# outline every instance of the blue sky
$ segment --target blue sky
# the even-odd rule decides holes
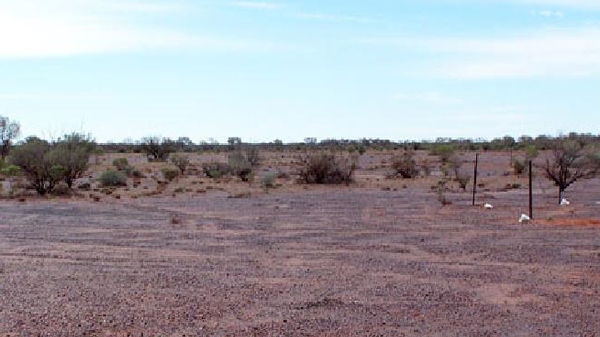
[[[23,136],[34,135],[51,139],[73,131],[89,133],[101,142],[140,138],[150,135],[173,137],[186,136],[197,142],[213,138],[224,143],[229,136],[237,136],[246,141],[301,141],[306,137],[324,138],[418,140],[441,137],[484,138],[576,132],[600,134],[600,0],[377,0],[237,1],[147,0],[0,0],[0,115],[21,122]]]

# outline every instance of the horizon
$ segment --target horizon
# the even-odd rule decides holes
[[[222,144],[231,136],[250,143],[268,143],[278,139],[286,143],[301,143],[305,138],[330,139],[434,140],[438,138],[479,139],[544,135],[554,137],[567,133],[598,134],[600,123],[600,2],[588,0],[425,0],[417,3],[380,0],[373,2],[268,1],[64,0],[0,0],[0,30],[13,33],[0,35],[0,115],[21,124],[21,139],[33,135],[50,140],[72,132],[90,134],[100,143],[136,140],[153,135],[170,138],[189,137],[195,144],[213,139]]]

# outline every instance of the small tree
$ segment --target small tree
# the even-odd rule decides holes
[[[56,184],[64,178],[64,167],[54,164],[50,159],[48,155],[51,149],[51,147],[49,143],[36,137],[28,137],[25,142],[13,150],[10,158],[10,162],[15,165],[20,167],[33,188],[41,195],[43,195],[53,190]]]
[[[69,135],[65,135],[63,139],[58,140],[54,145],[48,154],[48,158],[52,165],[58,165],[64,169],[64,180],[68,187],[71,188],[75,180],[81,177],[88,167],[90,156],[94,152],[96,145],[94,141],[89,137],[81,134],[74,133]]]
[[[561,139],[554,143],[550,157],[546,159],[544,169],[546,177],[552,181],[558,188],[558,204],[563,199],[565,190],[572,184],[579,179],[593,177],[597,172],[599,167],[598,162],[598,156],[590,153],[577,141],[565,139]]]
[[[166,161],[170,153],[175,152],[176,145],[173,141],[168,138],[160,138],[156,136],[149,137],[144,137],[141,141],[140,145],[143,152],[146,153],[150,160],[155,161]]]
[[[6,117],[0,116],[0,157],[4,160],[9,153],[13,142],[19,135],[20,133],[20,125],[16,122],[12,122]]]
[[[175,155],[171,155],[170,159],[171,163],[177,167],[180,171],[182,176],[183,175],[190,162],[189,158],[187,155],[179,154],[173,154]]]

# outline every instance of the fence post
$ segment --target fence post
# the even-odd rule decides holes
[[[530,219],[533,219],[533,206],[532,183],[532,179],[533,175],[532,170],[532,160],[529,160],[529,215]]]
[[[479,153],[476,153],[475,163],[474,168],[473,189],[472,204],[472,206],[475,206],[475,198],[477,186],[477,182],[478,164],[478,159]]]

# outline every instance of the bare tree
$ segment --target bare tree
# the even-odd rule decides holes
[[[558,188],[558,202],[560,203],[564,196],[564,192],[568,187],[579,179],[593,177],[598,171],[598,156],[592,153],[578,142],[573,140],[566,139],[556,140],[553,146],[551,155],[546,160],[544,167],[546,177],[552,181]]]
[[[140,145],[143,152],[147,154],[148,158],[153,161],[166,161],[171,153],[175,151],[175,142],[167,138],[162,138],[155,136],[151,136],[142,138]]]
[[[7,117],[0,116],[0,155],[3,160],[9,154],[10,150],[13,140],[19,136],[20,132],[20,127],[19,123],[15,122],[11,122]]]

